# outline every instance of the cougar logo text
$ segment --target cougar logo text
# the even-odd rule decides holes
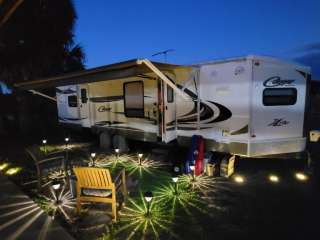
[[[104,112],[111,111],[111,110],[110,106],[108,109],[106,106],[101,106],[98,108],[98,112]]]
[[[282,79],[278,76],[273,76],[275,77],[271,77],[264,81],[263,85],[266,87],[270,87],[285,86],[293,86],[293,82],[296,80],[286,79]]]

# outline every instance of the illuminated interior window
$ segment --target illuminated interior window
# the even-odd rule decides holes
[[[125,115],[128,117],[144,117],[144,95],[143,82],[141,81],[138,81],[134,82],[129,82],[124,84],[124,105]]]

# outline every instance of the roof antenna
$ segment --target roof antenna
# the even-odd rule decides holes
[[[172,52],[176,50],[173,49],[166,49],[168,50],[158,52],[152,55],[152,57],[160,55],[163,55],[164,57],[164,62],[167,63],[167,54],[168,52]]]

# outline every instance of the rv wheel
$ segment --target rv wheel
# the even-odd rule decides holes
[[[105,131],[100,133],[99,138],[100,148],[105,149],[106,149],[106,150],[111,148],[111,136],[109,132]]]
[[[114,135],[112,140],[113,144],[114,149],[115,148],[117,148],[122,152],[128,152],[129,150],[127,139],[123,136],[119,135]]]

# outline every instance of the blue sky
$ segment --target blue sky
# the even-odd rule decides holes
[[[84,48],[87,58],[86,63],[87,67],[93,67],[134,58],[144,57],[163,62],[164,57],[150,57],[156,52],[168,49],[176,50],[168,54],[168,62],[183,64],[187,64],[250,54],[269,55],[283,58],[296,59],[311,65],[320,62],[320,0],[269,0],[265,1],[237,0],[226,0],[222,1],[208,0],[170,0],[153,1],[149,0],[133,1],[96,0],[92,1],[84,0],[74,0],[78,16],[75,31],[76,39]]]

